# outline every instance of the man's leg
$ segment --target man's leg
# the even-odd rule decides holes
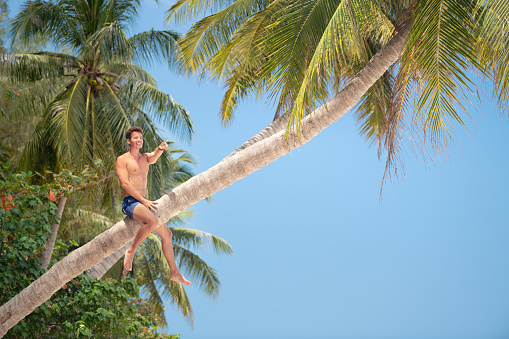
[[[165,224],[161,224],[160,226],[155,229],[155,231],[161,239],[161,243],[164,255],[169,265],[171,272],[170,279],[181,283],[185,285],[189,285],[192,283],[186,279],[179,271],[176,265],[174,257],[172,241],[172,232]]]
[[[138,246],[153,230],[157,228],[158,224],[157,218],[144,206],[140,203],[134,207],[133,215],[134,219],[144,224],[139,230],[136,235],[130,248],[126,250],[124,260],[124,267],[127,271],[131,271],[132,267],[132,261],[134,257],[135,252]]]

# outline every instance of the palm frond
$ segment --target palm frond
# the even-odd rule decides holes
[[[276,38],[279,31],[290,39],[292,35],[304,30],[302,39],[297,38],[294,43],[290,44],[288,52],[293,53],[302,49],[308,51],[309,55],[287,61],[283,51],[271,56],[270,61],[267,66],[267,71],[275,71],[271,85],[276,89],[283,83],[287,86],[291,84],[289,90],[297,95],[291,95],[287,108],[293,104],[292,111],[289,122],[289,129],[293,128],[299,133],[303,116],[313,110],[318,103],[324,103],[328,97],[330,88],[338,87],[342,80],[342,73],[351,74],[350,64],[366,63],[369,59],[369,50],[364,37],[378,27],[382,28],[380,34],[376,38],[382,40],[387,40],[392,29],[388,21],[375,2],[365,1],[355,1],[352,5],[346,1],[340,0],[332,5],[325,1],[319,1],[301,9],[290,10],[288,14],[283,15],[281,19],[292,20],[296,22],[293,29],[286,28],[283,24],[279,24],[272,34]],[[324,18],[322,26],[311,25],[308,29],[308,22],[316,22],[320,16]],[[304,48],[306,44],[316,44],[316,48]],[[276,68],[278,64],[284,65],[288,68]],[[308,35],[317,37],[311,40]],[[297,76],[286,76],[293,73]]]
[[[390,103],[394,81],[391,72],[386,72],[362,97],[358,104],[355,112],[357,120],[361,123],[360,133],[368,140],[373,143],[377,141],[378,147],[378,155],[380,159],[382,148],[382,140],[386,131],[388,110]]]
[[[203,290],[207,295],[214,299],[219,295],[221,285],[216,271],[205,263],[200,257],[188,250],[175,244],[174,247],[175,259],[180,270],[182,270],[193,280],[198,282],[199,288]]]
[[[117,0],[113,1],[103,1],[103,7],[98,8],[94,11],[100,19],[98,26],[113,22],[121,23],[123,29],[127,28],[135,24],[141,4],[141,0]]]
[[[22,5],[21,11],[15,17],[11,25],[10,35],[13,42],[19,40],[22,42],[27,42],[45,37],[49,37],[52,43],[59,47],[64,47],[74,49],[85,42],[85,38],[80,30],[75,18],[68,10],[70,5],[64,1],[55,2],[40,0],[28,1]]]
[[[83,45],[83,55],[96,55],[100,52],[101,59],[103,63],[126,62],[130,62],[133,58],[134,52],[122,27],[119,22],[112,22],[106,24],[91,35],[87,40],[86,44]],[[95,66],[97,67],[97,61],[94,61]]]
[[[120,154],[125,144],[125,131],[131,127],[130,121],[127,110],[124,106],[118,93],[109,83],[104,82],[104,90],[97,100],[100,105],[100,109],[97,111],[101,113],[99,116],[98,126],[102,126],[107,129],[107,132],[103,135],[108,137],[109,145],[110,143],[109,155],[115,159],[116,155]]]
[[[36,126],[35,132],[31,139],[26,143],[20,156],[18,167],[22,170],[28,171],[31,170],[35,171],[49,170],[57,174],[63,163],[60,161],[56,147],[51,141],[51,138],[47,129],[47,124],[43,121]]]
[[[177,0],[170,8],[166,13],[167,16],[165,22],[168,24],[175,24],[177,25],[185,22],[189,19],[195,17],[207,15],[220,9],[230,5],[236,0]]]
[[[147,256],[143,255],[137,255],[136,260],[136,267],[143,272],[145,279],[143,279],[143,289],[144,293],[148,294],[148,302],[152,307],[152,311],[160,320],[159,322],[162,327],[167,327],[167,321],[164,312],[164,302],[159,293],[159,291],[156,285],[156,279],[153,277],[157,277],[157,273],[152,272],[150,262],[149,264]]]
[[[501,106],[507,106],[509,102],[509,49],[506,47],[509,46],[509,5],[507,1],[488,0],[486,1],[477,1],[480,8],[480,14],[477,21],[481,23],[481,28],[479,32],[479,45],[480,57],[483,62],[482,66],[487,74],[492,74],[495,83],[494,92],[496,98]]]
[[[41,55],[50,57],[57,58],[64,60],[67,64],[65,66],[76,68],[80,65],[82,61],[78,58],[73,55],[66,53],[61,52],[45,51],[39,51],[31,54],[36,55]]]
[[[475,49],[476,41],[472,30],[473,24],[471,15],[474,4],[469,1],[459,1],[445,0],[435,1],[425,0],[417,8],[417,13],[408,40],[408,47],[402,59],[408,65],[412,65],[422,73],[424,88],[417,105],[417,116],[424,115],[426,133],[430,134],[433,141],[433,146],[439,149],[442,142],[446,144],[451,135],[449,129],[453,119],[463,126],[464,122],[458,112],[458,108],[468,115],[468,111],[461,101],[470,102],[465,93],[465,89],[470,91],[473,85],[466,73],[467,68],[473,66],[479,68]]]
[[[212,76],[219,79],[227,78],[225,85],[226,90],[222,100],[219,116],[223,124],[231,123],[236,109],[241,100],[254,92],[258,95],[268,86],[268,82],[265,77],[260,77],[261,73],[260,69],[267,60],[268,53],[260,51],[259,41],[260,37],[266,36],[266,27],[269,26],[274,15],[277,12],[287,4],[287,0],[276,0],[271,3],[264,9],[256,13],[242,24],[233,35],[230,41],[221,48],[210,60],[206,65],[206,69],[210,71]]]
[[[211,58],[222,48],[229,43],[233,35],[242,24],[252,15],[268,6],[270,2],[269,0],[240,0],[234,2],[223,10],[215,14],[209,16],[197,22],[186,35],[182,37],[180,44],[185,64],[194,71],[200,70],[207,62]]]
[[[66,235],[80,244],[84,244],[90,241],[97,235],[110,228],[116,222],[102,214],[98,213],[94,211],[73,206],[66,207],[65,217],[62,221],[63,231]]]
[[[68,61],[64,58],[54,56],[31,54],[4,54],[0,56],[0,70],[5,77],[9,80],[18,83],[36,81],[53,77],[60,77],[65,75],[65,66]]]
[[[151,85],[156,86],[156,83],[153,77],[146,71],[141,67],[137,65],[129,63],[115,63],[111,64],[105,65],[105,71],[110,72],[116,75],[116,76],[120,76],[119,82],[122,83],[122,76],[126,76],[127,79],[132,78],[148,83]]]
[[[193,211],[189,210],[185,210],[173,217],[168,221],[168,224],[184,226],[183,225],[189,224],[190,220],[194,214]]]
[[[249,94],[253,92],[259,84],[257,80],[253,75],[255,71],[246,71],[242,68],[237,68],[233,73],[230,78],[226,80],[226,90],[221,102],[219,116],[222,124],[225,125],[230,124],[233,120],[234,114],[242,99],[246,98]]]
[[[134,62],[151,65],[154,61],[158,63],[167,63],[171,68],[175,62],[175,53],[177,42],[179,36],[176,32],[169,30],[160,31],[152,30],[145,32],[139,33],[129,38],[129,43],[131,48],[134,52]]]
[[[188,248],[192,248],[196,249],[201,248],[212,245],[215,253],[219,255],[222,254],[233,255],[233,251],[230,244],[223,239],[212,234],[205,232],[191,229],[187,228],[169,227],[173,234],[174,243],[182,247]]]
[[[4,110],[6,116],[19,120],[34,117],[41,118],[46,107],[58,92],[64,84],[68,82],[69,77],[64,76],[48,79],[44,79],[36,81],[24,83],[19,83],[15,85],[11,83],[0,83],[0,89],[1,93],[11,93],[10,98],[0,103],[0,107]]]
[[[75,161],[81,160],[81,156],[86,127],[87,118],[90,112],[90,108],[88,104],[90,95],[86,77],[81,76],[64,88],[49,105],[47,113],[51,118],[50,127],[50,134],[52,142],[59,149],[59,153],[67,152],[71,159]]]
[[[172,96],[161,91],[155,86],[139,80],[122,75],[120,81],[130,82],[121,88],[122,95],[129,97],[132,102],[140,106],[141,109],[147,109],[153,112],[155,119],[166,126],[177,135],[185,138],[191,140],[193,133],[193,125],[187,109],[175,102]]]

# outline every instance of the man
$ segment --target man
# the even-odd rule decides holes
[[[148,169],[149,165],[155,163],[164,151],[168,149],[167,140],[161,143],[153,152],[141,154],[139,152],[143,145],[142,129],[139,127],[131,127],[126,133],[127,142],[130,147],[130,151],[118,157],[116,164],[116,170],[122,186],[125,192],[122,204],[122,209],[123,213],[135,219],[143,224],[136,235],[130,248],[125,252],[124,263],[124,267],[127,271],[131,271],[133,257],[138,246],[153,230],[160,236],[164,255],[169,265],[171,272],[170,279],[181,283],[187,286],[191,284],[179,271],[176,265],[173,252],[172,239],[172,232],[164,224],[158,225],[158,220],[152,212],[156,209],[157,202],[150,201],[145,198],[147,181]]]

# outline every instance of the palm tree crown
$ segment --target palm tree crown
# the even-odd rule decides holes
[[[154,79],[139,65],[163,61],[172,66],[174,48],[178,35],[172,31],[147,31],[127,37],[126,31],[134,23],[141,1],[123,0],[36,0],[25,3],[21,11],[14,19],[10,33],[14,41],[27,41],[43,36],[60,52],[41,52],[32,54],[2,55],[0,66],[18,86],[20,95],[17,107],[13,104],[9,108],[12,113],[27,114],[26,106],[33,115],[42,112],[42,120],[37,129],[37,135],[25,148],[25,164],[41,157],[48,148],[57,153],[60,163],[65,161],[81,167],[100,157],[109,165],[114,163],[115,156],[126,150],[124,132],[132,125],[138,125],[144,129],[148,146],[154,148],[160,143],[158,132],[152,121],[151,117],[179,135],[189,139],[193,132],[192,124],[187,110],[175,102],[171,96],[159,90]]]
[[[206,14],[181,39],[183,65],[192,71],[207,73],[226,84],[226,88],[220,112],[224,124],[231,121],[239,101],[252,94],[272,98],[277,106],[275,118],[289,111],[288,128],[300,132],[303,117],[328,100],[368,63],[372,56],[383,47],[394,34],[406,25],[411,25],[412,29],[402,58],[383,75],[363,96],[356,108],[355,115],[359,122],[361,133],[369,140],[379,145],[379,155],[384,149],[388,151],[387,169],[391,168],[398,156],[401,139],[419,148],[429,144],[434,151],[440,151],[454,135],[451,131],[454,121],[464,126],[462,115],[469,116],[464,102],[469,102],[476,88],[468,73],[471,68],[494,80],[495,94],[501,104],[506,105],[509,97],[508,56],[507,46],[509,3],[500,1],[438,0],[392,1],[388,0],[303,0],[188,1],[182,0],[175,3],[168,12],[168,21],[179,23],[188,18]],[[210,15],[210,8],[220,8]]]

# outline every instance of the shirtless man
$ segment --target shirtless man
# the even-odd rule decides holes
[[[130,151],[118,157],[116,164],[116,170],[122,186],[125,192],[122,204],[122,209],[123,213],[135,219],[143,224],[136,235],[130,248],[125,252],[124,263],[124,268],[128,271],[132,271],[132,261],[136,250],[139,245],[153,230],[160,236],[164,255],[169,265],[171,272],[170,279],[186,285],[192,284],[179,272],[175,262],[172,243],[172,231],[164,224],[158,225],[158,220],[152,212],[156,209],[157,202],[150,201],[145,199],[146,193],[147,178],[149,165],[155,163],[164,151],[168,149],[167,140],[161,143],[153,152],[141,154],[139,152],[143,145],[142,129],[139,127],[131,127],[126,133],[127,142],[130,147]]]

